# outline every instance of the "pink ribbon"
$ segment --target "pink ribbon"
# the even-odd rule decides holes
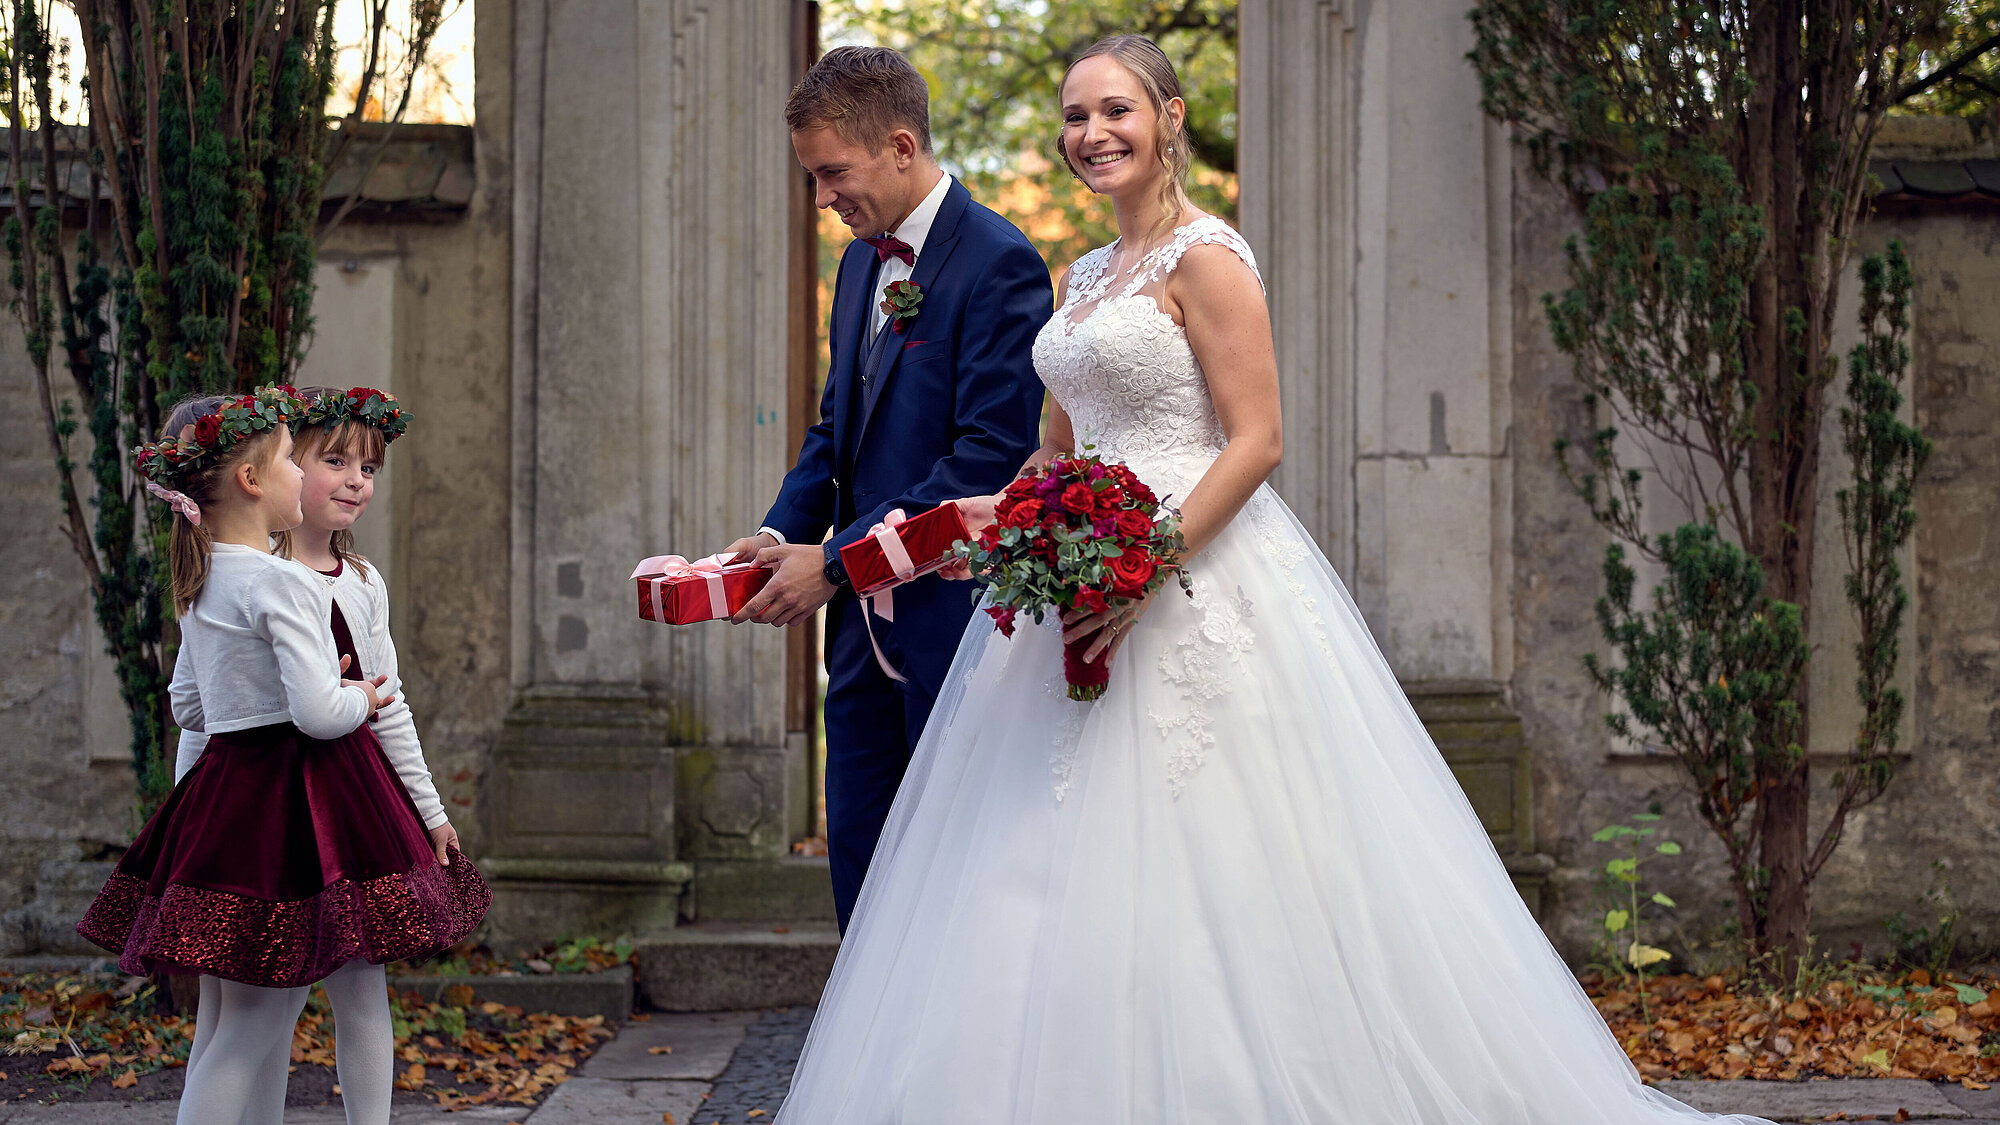
[[[907,581],[915,575],[916,567],[895,529],[909,519],[899,507],[887,513],[882,522],[875,524],[868,534],[880,547],[898,582]],[[892,586],[868,596],[871,607],[886,620],[894,622]]]
[[[200,508],[190,497],[178,491],[167,489],[151,480],[144,481],[147,492],[163,501],[174,511],[184,516],[193,525],[198,526],[202,523]]]
[[[653,585],[654,605],[665,605],[668,584],[672,579],[699,576],[703,579],[710,603],[711,619],[722,619],[729,615],[725,585],[722,578],[725,573],[756,569],[757,563],[731,563],[729,555],[718,554],[691,561],[677,555],[655,556],[641,561],[630,577],[635,580],[646,576]]]
[[[895,529],[908,520],[904,510],[897,508],[887,513],[882,521],[874,525],[867,535],[880,546],[898,581],[906,581],[914,575],[916,567]],[[891,665],[876,639],[869,616],[871,612],[882,616],[885,621],[894,622],[892,585],[864,598],[868,608],[864,612],[864,621],[878,665],[891,680],[898,683],[907,683],[907,678]]]

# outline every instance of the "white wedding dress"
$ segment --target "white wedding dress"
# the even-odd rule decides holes
[[[1192,600],[1170,584],[1131,631],[1097,703],[1066,700],[1057,627],[1025,623],[1010,641],[976,615],[898,794],[778,1123],[797,1125],[1632,1125],[1756,1119],[1709,1117],[1646,1087],[1532,917],[1337,576],[1268,485],[1189,563]],[[1035,343],[1037,371],[1083,435],[1163,494],[1185,497],[1225,442],[1188,340],[1152,297],[1193,244],[1221,243],[1255,266],[1246,243],[1218,219],[1201,217],[1121,278],[1105,276],[1112,246],[1089,253],[1073,267],[1067,301]]]

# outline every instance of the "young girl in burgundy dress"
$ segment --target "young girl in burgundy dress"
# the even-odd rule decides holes
[[[170,415],[163,440],[137,451],[148,489],[175,509],[169,558],[182,637],[170,699],[177,724],[208,737],[175,789],[138,836],[78,928],[83,935],[117,953],[127,973],[186,972],[203,976],[197,1040],[179,1113],[181,1124],[279,1121],[293,1027],[311,984],[323,980],[349,1015],[340,1038],[342,1079],[359,1065],[349,1121],[387,1121],[387,1062],[380,1095],[369,1074],[392,1040],[379,964],[436,952],[465,937],[482,916],[491,896],[477,874],[445,840],[436,845],[367,719],[399,706],[385,673],[342,681],[342,670],[362,675],[351,633],[343,654],[331,628],[333,598],[321,575],[269,552],[269,537],[300,525],[304,473],[291,459],[292,425],[303,421],[309,405],[286,386],[249,396],[189,399]]]

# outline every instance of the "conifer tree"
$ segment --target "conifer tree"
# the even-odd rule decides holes
[[[8,25],[5,98],[13,206],[4,221],[13,309],[22,323],[56,469],[66,531],[91,585],[95,611],[131,715],[132,755],[143,811],[163,797],[171,782],[167,690],[177,635],[164,602],[166,514],[144,500],[126,452],[157,436],[162,415],[180,398],[290,380],[310,336],[314,268],[327,156],[335,134],[326,110],[334,81],[333,0],[73,0],[81,43],[61,42],[51,30],[46,2],[2,0]],[[358,122],[384,74],[389,0],[354,0],[369,4],[370,43],[350,122]],[[411,8],[399,114],[443,11],[439,0],[405,0]],[[58,78],[79,77],[85,105],[64,104]],[[72,453],[79,428],[90,437],[89,464],[79,467]]]
[[[1887,787],[1900,698],[1890,686],[1904,596],[1893,558],[1913,528],[1912,483],[1927,447],[1894,416],[1904,367],[1908,272],[1899,249],[1870,266],[1842,450],[1823,450],[1819,434],[1838,366],[1830,344],[1839,281],[1868,198],[1867,150],[1891,106],[1938,83],[1927,63],[1963,72],[1968,60],[1926,58],[1951,0],[1714,0],[1483,0],[1472,13],[1485,109],[1512,125],[1539,170],[1568,191],[1583,215],[1583,236],[1568,243],[1569,289],[1543,298],[1554,336],[1603,424],[1585,450],[1555,449],[1566,475],[1612,538],[1599,621],[1620,662],[1589,669],[1627,707],[1614,728],[1640,727],[1680,758],[1702,815],[1729,852],[1745,940],[1784,977],[1807,949],[1811,884],[1835,849],[1849,816]],[[1852,573],[1845,589],[1862,626],[1861,731],[1812,731],[1805,673],[1814,600],[1811,584],[1817,488],[1824,458],[1847,454],[1857,479],[1840,504]],[[1639,457],[1695,521],[1665,536],[1647,537],[1641,525]],[[1828,807],[1815,810],[1807,749],[1843,752]],[[1628,549],[1659,563],[1666,575],[1648,610],[1636,609]]]

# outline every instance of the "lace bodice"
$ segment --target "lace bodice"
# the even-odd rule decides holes
[[[1205,215],[1176,229],[1170,238],[1128,268],[1113,272],[1116,242],[1086,254],[1072,266],[1064,305],[1039,333],[1032,353],[1039,376],[1070,418],[1078,445],[1091,442],[1103,456],[1128,463],[1156,493],[1182,501],[1224,446],[1225,439],[1201,369],[1184,333],[1158,302],[1167,280],[1189,249],[1204,242],[1228,246],[1255,271],[1254,256],[1245,240],[1219,218]]]

